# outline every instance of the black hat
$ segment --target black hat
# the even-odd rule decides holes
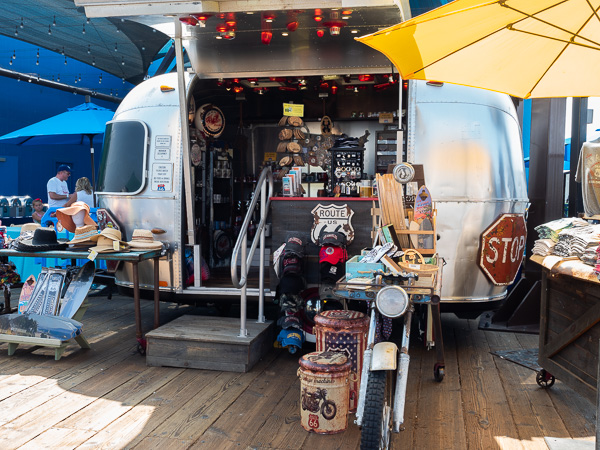
[[[17,247],[17,251],[30,252],[45,251],[66,249],[69,243],[65,242],[58,242],[56,232],[51,228],[40,227],[35,230],[32,238],[18,242]]]
[[[302,257],[304,256],[305,245],[305,241],[301,237],[294,235],[287,238],[284,249],[284,252],[289,253],[293,253],[298,255]]]
[[[277,291],[281,294],[297,294],[305,288],[305,283],[303,277],[298,275],[290,274],[282,277],[278,285]]]
[[[347,236],[343,232],[335,231],[325,231],[325,228],[323,228],[318,238],[318,243],[320,246],[329,245],[340,247],[345,247],[347,242]]]

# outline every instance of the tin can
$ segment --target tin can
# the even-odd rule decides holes
[[[351,363],[344,354],[336,352],[313,352],[300,357],[298,373],[301,384],[301,424],[305,430],[321,434],[333,434],[345,431],[347,427],[347,421],[349,398],[349,377],[351,369]]]
[[[344,310],[334,310],[320,312],[315,318],[316,351],[332,351],[344,353],[352,363],[350,382],[350,389],[349,412],[355,412],[358,404],[358,395],[364,354],[366,347],[369,321],[368,316],[358,311]]]
[[[7,227],[5,226],[0,226],[0,248],[6,248],[7,242]]]

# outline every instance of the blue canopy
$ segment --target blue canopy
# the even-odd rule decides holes
[[[95,190],[94,155],[93,142],[94,136],[104,134],[106,123],[113,118],[114,112],[90,102],[70,108],[65,112],[4,135],[0,137],[0,141],[10,144],[23,145],[49,145],[82,144],[85,137],[89,138],[92,176],[92,185]]]
[[[82,144],[84,136],[104,134],[106,122],[112,120],[114,112],[90,102],[68,109],[68,111],[38,122],[0,137],[0,141],[11,144],[24,145],[71,144]]]

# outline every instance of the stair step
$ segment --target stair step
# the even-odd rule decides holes
[[[275,328],[273,322],[258,323],[254,320],[248,320],[246,324],[248,335],[240,338],[240,318],[230,318],[189,315],[184,315],[146,334],[147,343],[146,360],[148,366],[162,366],[205,369],[238,372],[247,372],[272,348]]]

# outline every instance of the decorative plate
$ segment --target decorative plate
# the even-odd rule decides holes
[[[196,111],[195,122],[196,127],[207,135],[215,138],[221,135],[225,126],[225,119],[221,110],[212,104],[204,104]]]

